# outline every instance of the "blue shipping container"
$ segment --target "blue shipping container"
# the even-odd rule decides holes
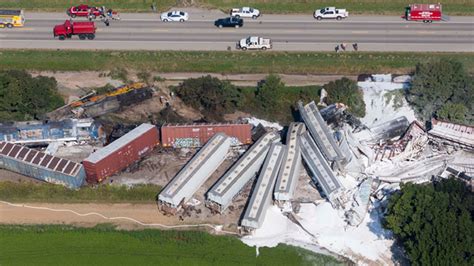
[[[5,142],[0,142],[0,167],[8,170],[51,183],[60,184],[73,189],[78,188],[84,183],[85,177],[85,171],[82,165],[68,160],[56,157],[25,147]]]

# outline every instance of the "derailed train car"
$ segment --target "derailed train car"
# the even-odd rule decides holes
[[[0,167],[20,174],[51,183],[60,184],[74,189],[78,188],[84,183],[85,177],[85,172],[82,165],[68,160],[52,156],[20,145],[4,142],[0,142]]]
[[[0,124],[0,141],[4,141],[13,143],[29,145],[46,145],[52,142],[63,141],[63,142],[74,141],[101,141],[105,140],[105,134],[101,124],[91,119],[66,119],[59,121],[31,121]]]

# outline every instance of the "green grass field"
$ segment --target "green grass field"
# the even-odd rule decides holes
[[[251,6],[260,9],[263,14],[274,13],[312,13],[315,9],[327,6],[334,6],[347,9],[352,14],[380,14],[401,15],[404,11],[404,7],[411,2],[404,0],[361,0],[357,1],[351,0],[254,0],[247,1],[239,0],[195,0],[194,3],[199,6],[220,9],[226,12],[232,7]],[[0,3],[0,8],[23,8],[27,10],[64,11],[72,5],[76,5],[80,3],[87,3],[91,5],[104,5],[121,11],[142,12],[150,11],[150,6],[154,1],[159,11],[164,11],[173,6],[180,6],[176,3],[190,3],[190,0],[172,1],[174,0],[92,0],[87,1],[71,0],[2,0]],[[443,6],[443,11],[449,15],[472,15],[474,12],[474,1],[470,0],[446,0],[442,2]],[[438,1],[426,0],[414,1],[420,3],[434,3]]]
[[[256,265],[344,265],[331,257],[314,253],[295,247],[280,244],[274,248],[260,248],[258,257],[254,247],[247,246],[235,237],[225,236],[215,236],[204,232],[192,231],[168,231],[154,230],[126,231],[116,230],[109,225],[100,225],[93,228],[76,228],[69,226],[43,225],[35,226],[24,226],[0,225],[0,265],[168,265]]]
[[[474,74],[474,53],[416,53],[350,52],[344,53],[312,52],[201,52],[163,51],[78,51],[62,50],[58,51],[48,50],[2,50],[0,54],[0,70],[13,69],[18,69],[46,71],[107,71],[117,68],[125,68],[129,70],[165,72],[202,72],[230,74],[235,73],[275,73],[298,74],[349,74],[372,73],[406,73],[413,70],[417,63],[435,59],[455,59],[461,61],[470,72]]]
[[[155,199],[162,187],[155,185],[137,185],[129,188],[125,186],[107,185],[100,185],[96,187],[83,187],[77,190],[72,190],[60,185],[56,185],[47,183],[41,183],[37,184],[29,182],[14,183],[12,182],[0,182],[0,200],[12,202],[39,202],[62,203],[155,203]]]

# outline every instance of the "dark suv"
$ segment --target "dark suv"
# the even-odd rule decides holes
[[[227,27],[233,27],[238,28],[243,26],[243,19],[234,17],[230,17],[226,18],[222,18],[215,21],[214,25],[220,28]]]

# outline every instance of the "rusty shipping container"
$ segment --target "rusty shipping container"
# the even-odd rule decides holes
[[[201,147],[212,137],[217,133],[223,133],[232,138],[231,145],[234,146],[244,144],[252,144],[251,133],[252,126],[249,124],[166,124],[161,127],[161,142],[163,147],[172,147],[176,148],[189,147]]]
[[[82,185],[85,179],[85,173],[82,165],[65,159],[60,158],[19,145],[5,142],[0,142],[0,167],[20,174],[51,183],[60,184],[73,189],[78,188]]]
[[[83,162],[87,177],[87,181],[90,183],[95,183],[100,182],[109,177],[123,170],[149,153],[159,144],[159,133],[155,125],[148,124],[142,124],[105,147],[93,153],[87,158]]]

